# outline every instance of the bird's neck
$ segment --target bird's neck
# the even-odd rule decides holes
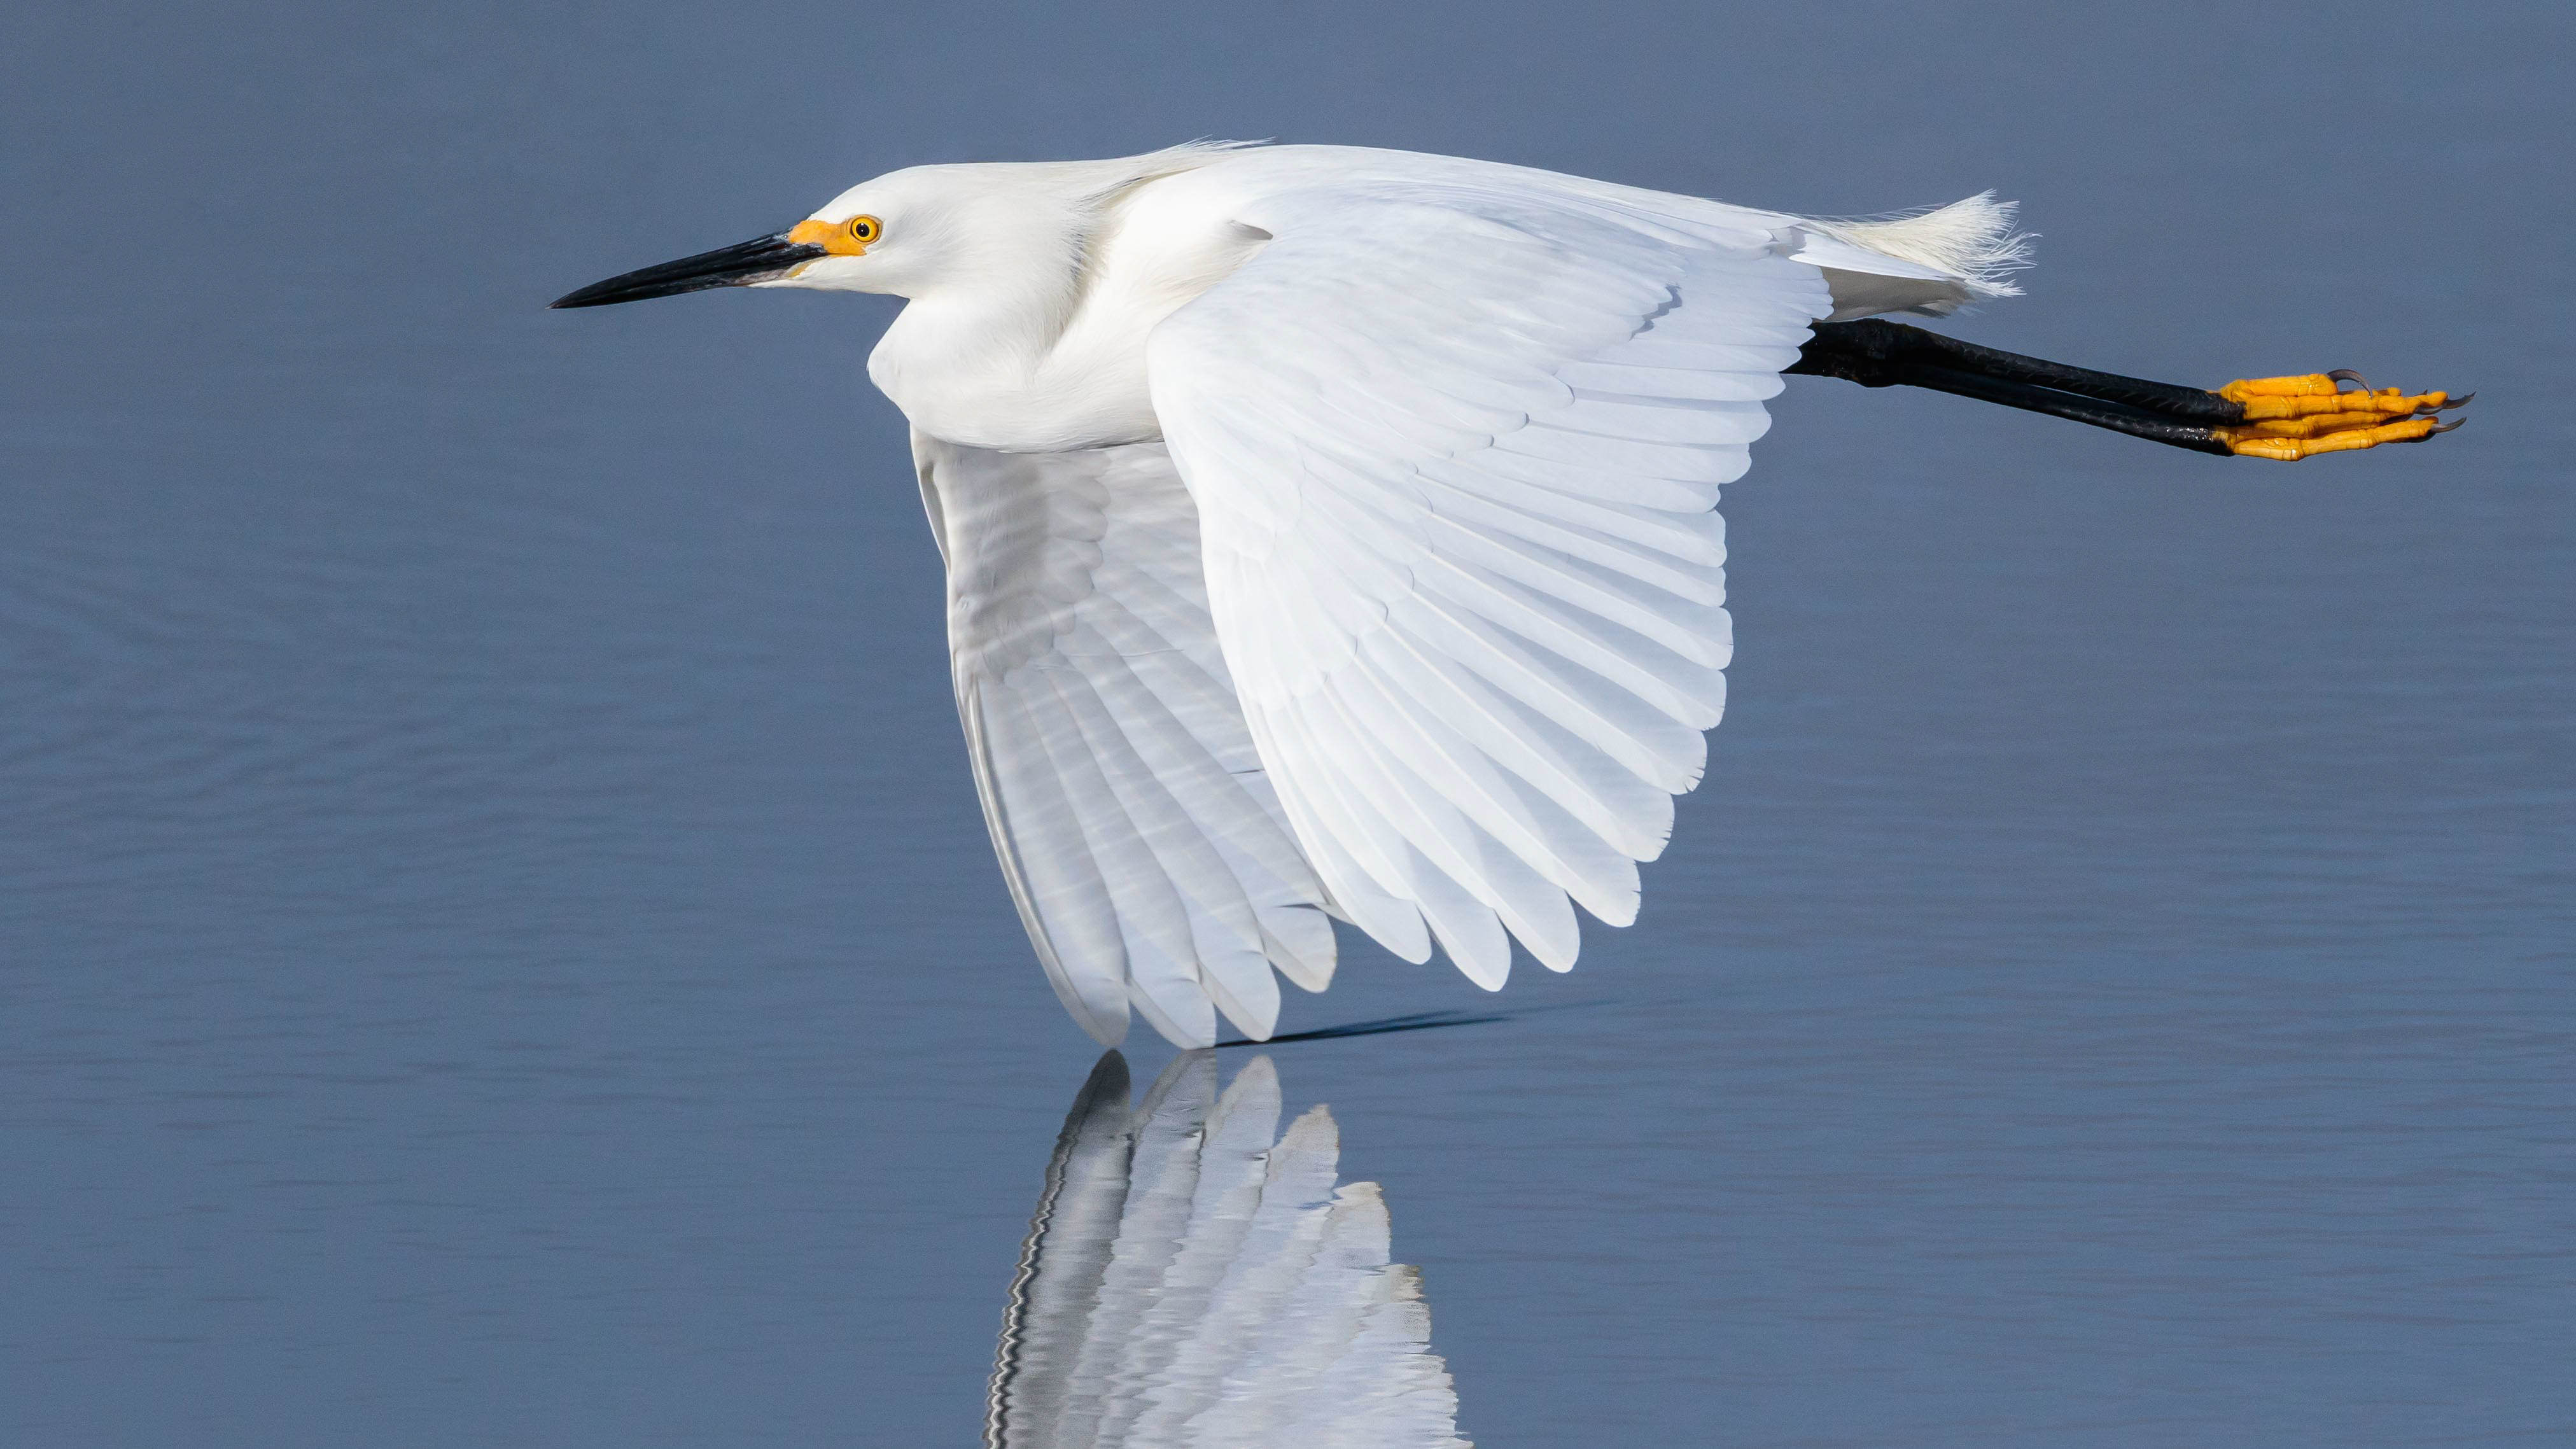
[[[870,359],[870,375],[921,431],[956,443],[1016,453],[1084,449],[1156,440],[1161,436],[1147,385],[1146,342],[1155,326],[1259,251],[1270,234],[1231,223],[1227,199],[1191,186],[1196,172],[1139,183],[1088,213],[1066,209],[1061,228],[994,228],[978,237],[981,249],[962,264],[955,280],[916,294]]]
[[[1075,269],[1049,268],[1040,282],[941,288],[913,298],[871,354],[870,377],[922,432],[967,446],[1022,452],[1101,447],[1159,436],[1145,389],[1142,337],[1098,325],[1082,275]]]

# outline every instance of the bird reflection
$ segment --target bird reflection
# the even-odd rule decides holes
[[[1126,1062],[1114,1050],[1101,1057],[1074,1103],[1054,1152],[1011,1291],[989,1395],[986,1443],[994,1449],[1286,1449],[1467,1449],[1455,1428],[1456,1398],[1444,1361],[1429,1350],[1429,1314],[1416,1268],[1390,1263],[1389,1215],[1375,1183],[1338,1184],[1338,1127],[1320,1104],[1281,1131],[1278,1074],[1267,1057],[1253,1057],[1219,1096],[1215,1055],[1201,1050],[1179,1056],[1131,1110]]]

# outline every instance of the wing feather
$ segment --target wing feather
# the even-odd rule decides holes
[[[1198,505],[1212,619],[1270,785],[1324,887],[1360,927],[1415,960],[1434,937],[1469,977],[1491,988],[1506,978],[1512,937],[1552,969],[1570,967],[1579,944],[1571,906],[1623,925],[1637,910],[1636,862],[1659,855],[1672,825],[1672,797],[1700,779],[1731,653],[1717,490],[1743,475],[1785,368],[1832,304],[1824,275],[1778,233],[1714,215],[1663,214],[1592,191],[1552,194],[1517,171],[1512,187],[1316,180],[1242,199],[1236,221],[1272,234],[1262,252],[1158,327],[1148,346],[1149,381],[1171,454]]]
[[[1207,607],[1195,507],[1159,444],[1060,454],[1005,454],[965,448],[916,434],[914,445],[926,503],[950,570],[950,631],[960,713],[993,841],[1016,906],[1060,998],[1088,1032],[1114,1044],[1135,1012],[1180,1045],[1211,1045],[1219,1011],[1252,1038],[1268,1037],[1280,1007],[1273,967],[1307,990],[1328,985],[1336,957],[1324,890],[1296,839],[1247,728]]]

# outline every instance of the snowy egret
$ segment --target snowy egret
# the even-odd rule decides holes
[[[1880,318],[2008,295],[2027,246],[1990,195],[1891,220],[1818,220],[1480,161],[1368,149],[1204,143],[1102,162],[917,166],[857,185],[784,233],[608,279],[553,304],[579,308],[733,285],[871,291],[909,299],[868,360],[870,377],[909,417],[919,485],[946,565],[956,694],[979,792],[1010,893],[1064,1006],[1104,1044],[1122,1039],[1132,1010],[1180,1046],[1210,1044],[1218,1011],[1256,1040],[1273,1031],[1280,976],[1321,991],[1335,968],[1334,916],[1417,963],[1437,944],[1478,985],[1503,985],[1514,939],[1552,970],[1576,959],[1576,904],[1614,926],[1636,917],[1639,863],[1659,855],[1721,713],[1730,644],[1717,490],[1742,475],[1785,372],[1939,389],[2209,453],[2286,460],[2430,437],[2465,398],[2370,389],[2346,372],[2246,380],[2210,392],[1999,353]]]

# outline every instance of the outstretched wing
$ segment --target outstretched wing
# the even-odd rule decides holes
[[[1159,444],[1057,454],[1009,454],[959,447],[915,433],[914,451],[926,505],[949,568],[950,636],[957,698],[981,801],[1012,896],[1061,1000],[1091,1035],[1112,1045],[1124,1035],[1131,1005],[1176,1044],[1212,1045],[1217,1008],[1249,1036],[1267,1038],[1279,1008],[1272,967],[1319,991],[1333,972],[1334,944],[1319,885],[1288,831],[1248,735],[1209,620],[1194,507]]]
[[[1434,935],[1470,978],[1499,988],[1509,968],[1508,928],[1541,963],[1564,970],[1579,947],[1570,899],[1613,925],[1635,918],[1638,862],[1660,854],[1672,824],[1671,798],[1700,779],[1730,651],[1717,490],[1743,473],[1779,376],[1833,303],[1818,265],[1791,257],[1811,237],[1677,197],[1665,212],[1608,192],[1441,180],[1418,185],[1318,184],[1243,203],[1234,220],[1272,234],[1262,252],[1158,327],[1148,348],[1152,400],[1199,514],[1213,619],[1263,765],[1335,905],[1397,954],[1422,961]]]

